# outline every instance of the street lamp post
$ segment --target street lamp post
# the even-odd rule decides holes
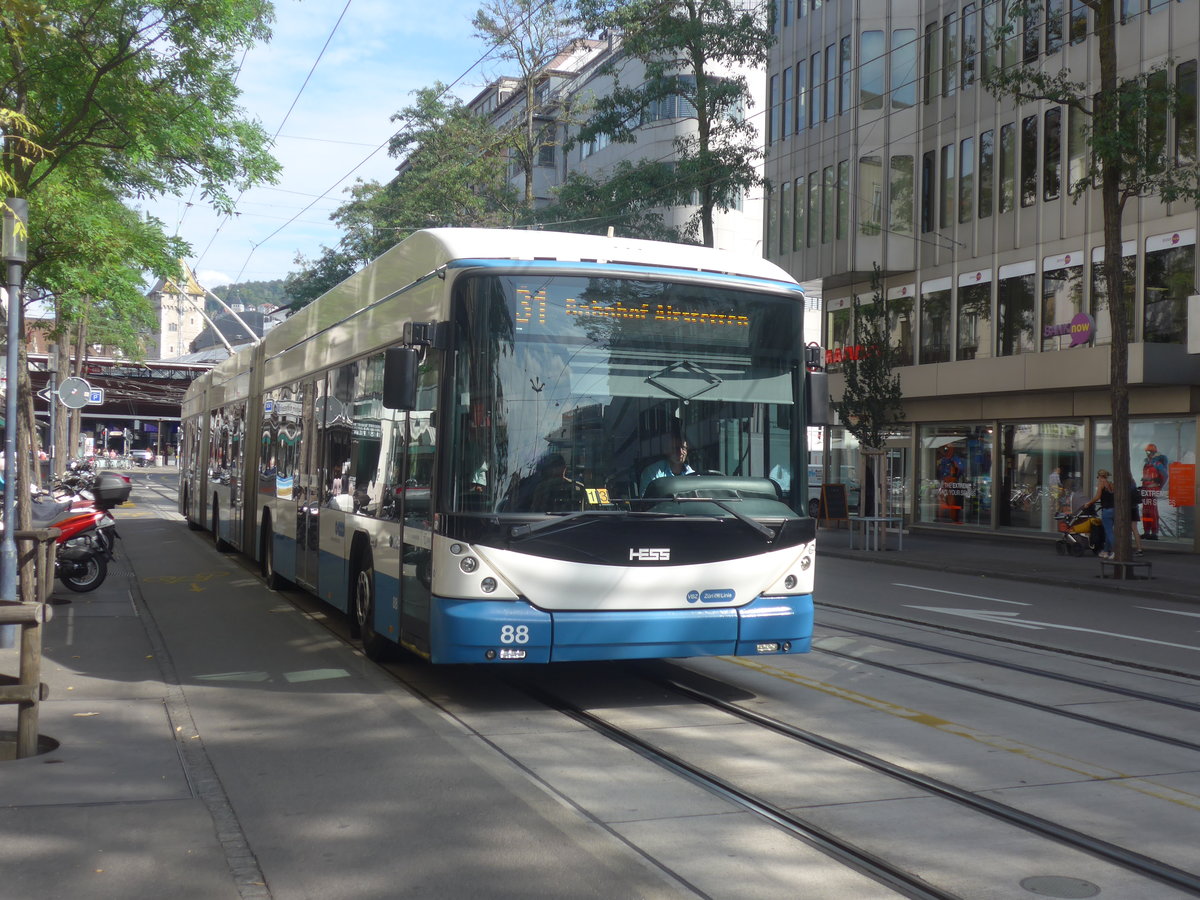
[[[7,271],[7,322],[5,440],[3,513],[5,526],[0,547],[0,601],[16,602],[17,598],[17,576],[18,558],[14,533],[16,526],[14,510],[16,492],[17,448],[17,419],[18,349],[20,338],[20,291],[23,264],[27,261],[27,237],[28,205],[25,199],[9,198],[5,202],[1,248]],[[14,643],[15,626],[0,627],[0,647],[11,647]]]

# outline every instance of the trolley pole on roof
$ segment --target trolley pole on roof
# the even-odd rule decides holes
[[[20,343],[20,322],[21,316],[20,293],[23,265],[27,259],[27,235],[28,205],[25,199],[9,198],[5,201],[1,239],[3,259],[7,266],[7,333],[6,366],[4,490],[3,509],[5,527],[0,546],[0,601],[17,602],[17,575],[18,557],[14,535],[16,529],[15,512],[17,457],[17,388],[19,371],[17,351]],[[13,647],[15,640],[15,626],[0,626],[0,647]]]

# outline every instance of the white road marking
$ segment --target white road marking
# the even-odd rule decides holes
[[[924,586],[901,583],[891,583],[895,586],[930,592],[983,600],[1000,603],[1005,603],[1013,605],[1028,606],[1032,604],[979,595],[969,594],[960,592],[937,589]]]

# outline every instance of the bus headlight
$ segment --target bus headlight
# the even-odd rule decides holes
[[[786,589],[790,590],[794,589],[797,583],[797,579],[795,575],[789,573],[784,580],[784,585]]]
[[[481,582],[480,587],[483,592],[488,593],[494,592],[497,588],[497,582],[495,578],[489,576],[484,578]]]
[[[479,566],[478,560],[472,556],[464,556],[460,562],[460,567],[463,572],[469,574],[475,572]]]

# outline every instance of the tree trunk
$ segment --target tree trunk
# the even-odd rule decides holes
[[[1113,472],[1115,496],[1113,546],[1117,561],[1130,561],[1131,524],[1129,425],[1128,348],[1133,326],[1132,320],[1133,298],[1125,296],[1123,280],[1122,239],[1123,202],[1121,188],[1122,174],[1119,158],[1103,159],[1101,188],[1105,255],[1104,269],[1112,330],[1110,354]],[[1099,46],[1100,92],[1097,98],[1096,120],[1104,127],[1125,127],[1119,122],[1120,108],[1117,73],[1115,0],[1109,0],[1098,11],[1096,30]]]

